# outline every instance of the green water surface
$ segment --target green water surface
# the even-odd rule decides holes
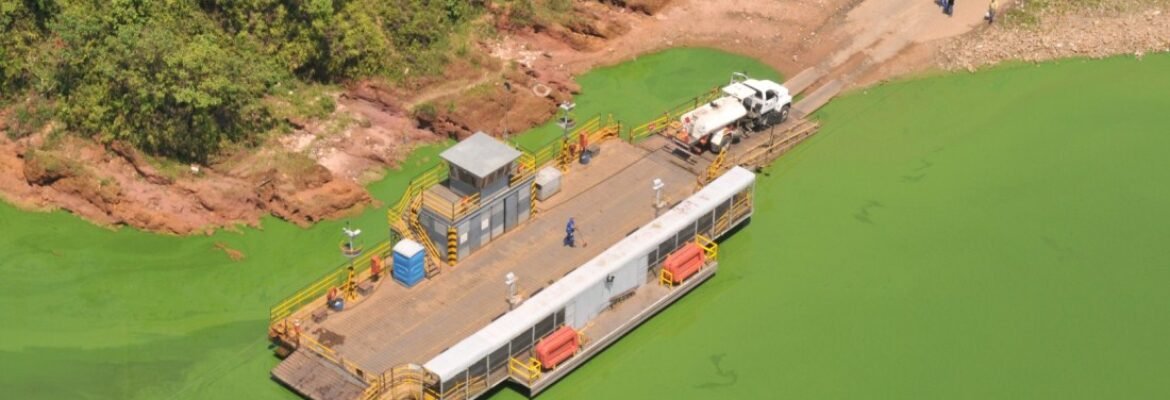
[[[1170,256],[1165,249],[1170,235],[1170,164],[1163,155],[1170,144],[1170,55],[1015,66],[893,84],[840,98],[820,112],[824,129],[759,177],[756,218],[721,247],[721,271],[715,278],[626,337],[546,392],[541,398],[1170,398],[1170,344]],[[297,397],[267,377],[276,360],[265,345],[268,306],[337,265],[341,221],[325,222],[306,230],[269,218],[261,228],[184,238],[100,229],[65,213],[27,213],[0,203],[0,397],[19,399],[97,398],[286,399]],[[642,121],[726,79],[732,69],[772,78],[777,75],[755,61],[709,50],[680,48],[583,75],[578,115],[608,112],[625,121]],[[396,199],[410,177],[435,162],[438,146],[417,151],[401,170],[370,186],[374,196],[388,203]],[[352,218],[371,242],[385,236],[384,209]],[[517,139],[536,145],[557,136],[556,128],[547,125]],[[212,246],[222,241],[248,255],[236,263]],[[505,388],[495,398],[521,398]]]

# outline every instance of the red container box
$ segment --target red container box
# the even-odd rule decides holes
[[[663,269],[670,273],[673,283],[677,284],[682,282],[699,271],[705,262],[703,249],[694,243],[689,243],[670,254],[663,263]]]
[[[568,326],[564,326],[540,341],[535,348],[536,357],[544,369],[552,369],[575,354],[578,349],[580,344],[577,332]]]

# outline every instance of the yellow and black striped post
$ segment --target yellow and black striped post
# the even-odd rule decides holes
[[[456,228],[454,226],[450,226],[448,230],[448,262],[449,266],[453,266],[456,264],[458,257],[458,237]]]
[[[538,195],[537,186],[534,180],[531,186],[531,195],[529,209],[530,207],[530,214],[529,219],[532,219],[536,217],[538,211],[537,208],[537,197]]]

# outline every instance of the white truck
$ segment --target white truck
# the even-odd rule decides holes
[[[730,84],[722,88],[722,96],[682,115],[676,125],[676,138],[689,146],[692,151],[699,152],[705,147],[717,153],[728,144],[751,132],[758,131],[787,120],[793,99],[785,87],[772,81],[752,79],[741,73],[734,73]]]

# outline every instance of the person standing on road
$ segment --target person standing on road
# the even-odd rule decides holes
[[[994,22],[998,6],[997,4],[997,0],[991,0],[988,9],[986,17],[989,25]]]
[[[574,235],[576,230],[575,221],[571,216],[566,226],[566,235],[564,239],[564,246],[575,247],[575,239]]]

